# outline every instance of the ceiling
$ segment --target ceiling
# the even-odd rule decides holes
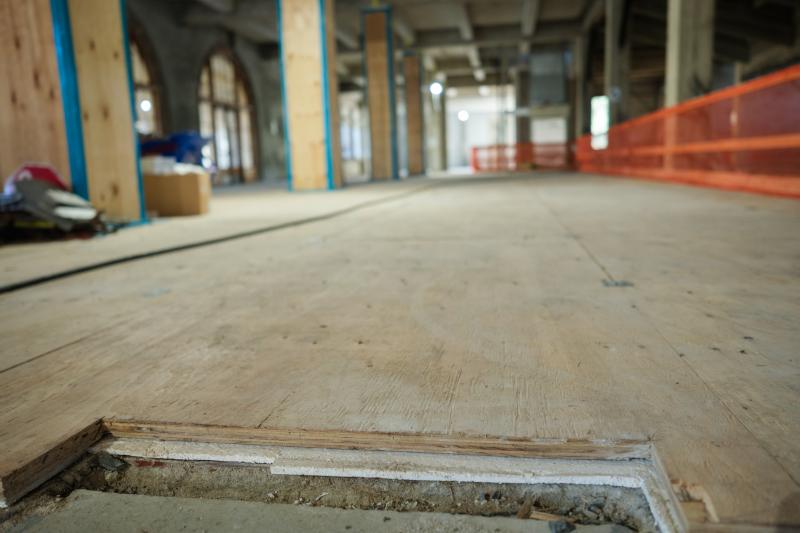
[[[582,23],[596,0],[391,0],[382,4],[392,5],[393,28],[398,51],[411,49],[423,52],[427,68],[441,75],[479,82],[491,77],[521,55],[527,54],[532,47],[566,43],[580,33]],[[212,26],[223,27],[269,49],[278,39],[275,0],[172,0],[186,5],[182,15],[182,23],[195,27]],[[336,29],[339,73],[345,80],[360,77],[361,60],[360,47],[361,9],[371,5],[370,0],[336,0]]]
[[[428,71],[447,77],[449,85],[464,85],[495,82],[519,61],[536,49],[570,44],[581,34],[590,36],[590,57],[602,62],[604,0],[388,0],[381,3],[391,5],[393,28],[398,54],[405,50],[421,50]],[[747,61],[759,47],[775,44],[792,44],[795,39],[800,0],[716,0],[715,33],[715,59],[722,61]],[[277,57],[278,30],[275,0],[171,0],[178,6],[183,24],[199,27],[208,26],[221,27],[257,43],[265,56]],[[623,0],[627,21],[626,37],[631,36],[634,77],[662,76],[666,41],[667,0]],[[344,82],[358,81],[361,75],[361,10],[374,4],[369,0],[336,0],[337,71]]]

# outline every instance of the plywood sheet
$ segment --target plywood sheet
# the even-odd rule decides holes
[[[140,220],[141,209],[136,150],[125,49],[127,36],[123,30],[120,3],[106,0],[69,0],[69,7],[82,116],[82,123],[89,195],[92,203],[112,218],[126,220]]]
[[[322,80],[322,52],[320,30],[319,0],[281,0],[283,73],[286,90],[286,109],[288,120],[293,189],[324,189],[327,185],[326,151]]]
[[[369,112],[372,179],[388,179],[393,177],[392,160],[392,115],[395,111],[390,100],[390,84],[395,80],[390,80],[389,47],[387,32],[387,12],[383,11],[364,12],[365,57],[367,80],[367,101]]]
[[[702,503],[705,512],[692,515],[724,524],[800,525],[796,500],[800,449],[800,394],[797,390],[800,300],[796,255],[800,242],[800,212],[792,201],[625,180],[541,175],[527,179],[446,181],[419,194],[320,223],[97,272],[0,297],[0,406],[0,477],[46,452],[54,437],[74,433],[100,417],[171,423],[190,428],[233,427],[242,435],[297,435],[296,431],[400,434],[515,440],[598,443],[634,441],[651,443],[681,498]],[[609,279],[630,281],[633,286],[608,286]],[[35,337],[37,350],[19,360]]]
[[[423,146],[423,120],[421,86],[421,67],[419,55],[409,55],[404,58],[403,63],[404,72],[407,128],[408,170],[409,175],[418,175],[424,173]]]
[[[2,136],[0,143],[0,179],[4,179],[22,164],[30,162],[49,163],[69,183],[70,171],[58,68],[49,0],[0,0],[0,129]]]

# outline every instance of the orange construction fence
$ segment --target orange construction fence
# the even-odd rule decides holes
[[[477,172],[486,171],[505,171],[528,170],[536,168],[555,169],[570,168],[572,158],[570,146],[565,143],[518,143],[516,144],[502,144],[472,148],[470,162],[472,169]]]
[[[593,149],[591,134],[578,139],[575,156],[579,171],[684,182],[699,185],[793,197],[800,197],[800,64],[733,87],[727,88],[614,126],[609,130],[607,149]]]

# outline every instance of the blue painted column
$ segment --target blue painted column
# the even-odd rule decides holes
[[[53,30],[65,123],[69,161],[71,186],[74,193],[88,200],[89,196],[81,119],[81,111],[70,21],[67,0],[51,0],[51,13],[53,21]]]

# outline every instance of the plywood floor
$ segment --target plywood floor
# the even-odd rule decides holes
[[[672,481],[707,498],[713,517],[726,524],[800,524],[800,202],[673,185],[574,175],[555,175],[513,179],[442,181],[422,192],[322,222],[90,273],[0,296],[0,473],[13,469],[99,417],[256,427],[396,431],[570,439],[652,439]],[[603,281],[631,281],[632,287],[608,287]]]
[[[288,193],[285,188],[267,187],[256,184],[214,189],[208,215],[154,219],[148,224],[131,227],[111,235],[87,240],[73,240],[0,246],[0,288],[63,271],[75,269],[125,256],[149,253],[160,249],[207,240],[327,215],[393,199],[431,185],[418,180],[407,182],[393,182],[381,187],[358,186],[326,195],[310,193]]]

